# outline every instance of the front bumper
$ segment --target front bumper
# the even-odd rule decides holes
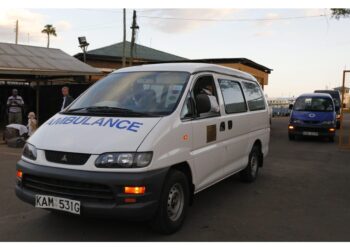
[[[330,136],[334,136],[335,134],[335,127],[330,125],[331,126],[322,126],[309,124],[305,125],[301,124],[289,124],[288,128],[288,132],[290,135],[303,136],[306,134],[303,132],[315,132],[319,134],[317,135],[322,137],[325,136],[329,137]],[[293,128],[292,130],[290,127],[291,125]]]
[[[91,216],[124,218],[135,220],[146,220],[152,217],[155,213],[157,209],[164,180],[168,171],[168,168],[153,171],[138,173],[93,172],[58,168],[43,166],[30,163],[21,160],[16,164],[16,169],[22,171],[23,175],[21,180],[18,179],[15,190],[18,197],[23,201],[35,205],[35,194],[44,194],[81,201],[81,215]],[[123,186],[146,186],[146,193],[142,195],[128,194],[123,193]],[[130,198],[137,200],[131,204],[125,201]]]

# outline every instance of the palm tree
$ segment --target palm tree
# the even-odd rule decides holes
[[[42,29],[41,33],[47,34],[47,48],[49,48],[50,44],[50,35],[57,36],[56,31],[56,30],[51,24],[47,24],[46,26],[45,24],[43,31]]]

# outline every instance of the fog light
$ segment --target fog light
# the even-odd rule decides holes
[[[124,193],[127,194],[144,194],[146,189],[145,186],[135,187],[130,187],[126,186],[125,188],[124,186]]]
[[[17,170],[16,176],[20,181],[22,179],[23,173],[21,170]]]
[[[335,132],[335,128],[330,128],[329,131],[331,132]]]
[[[293,130],[294,128],[294,126],[290,125],[288,127],[289,130]]]

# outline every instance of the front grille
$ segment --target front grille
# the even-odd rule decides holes
[[[328,129],[326,128],[309,127],[308,127],[297,127],[296,126],[295,131],[298,131],[303,132],[303,131],[307,132],[311,132],[326,133],[328,132]]]
[[[308,124],[317,124],[322,123],[320,121],[316,121],[304,120],[303,123]]]
[[[23,187],[38,194],[43,194],[56,196],[64,198],[77,199],[75,200],[85,201],[110,203],[114,203],[114,196],[112,190],[108,186],[100,184],[88,183],[72,181],[43,177],[36,176],[32,175],[24,175],[22,182]]]
[[[62,164],[79,165],[83,165],[86,163],[90,156],[90,154],[72,153],[66,152],[52,151],[46,150],[45,152],[45,156],[47,160],[48,161]]]

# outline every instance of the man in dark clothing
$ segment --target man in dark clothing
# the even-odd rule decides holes
[[[61,111],[65,109],[68,106],[74,101],[74,98],[69,95],[69,88],[66,86],[62,88],[63,101],[61,107]]]
[[[7,101],[8,112],[9,116],[9,124],[22,124],[22,109],[24,105],[24,103],[22,97],[18,95],[18,91],[17,89],[13,89],[12,92],[12,96],[9,97]]]

